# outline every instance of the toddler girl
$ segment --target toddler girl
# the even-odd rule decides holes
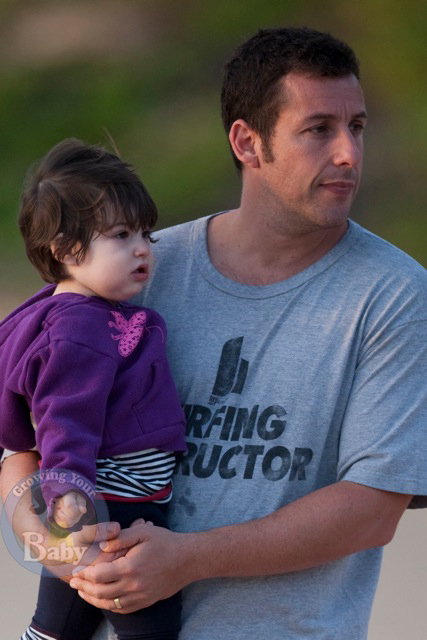
[[[160,526],[167,526],[166,509],[171,496],[171,477],[177,452],[185,451],[184,418],[165,353],[166,329],[164,321],[155,311],[130,305],[126,300],[139,293],[151,275],[153,259],[150,247],[150,231],[157,219],[156,206],[132,168],[108,151],[73,139],[60,142],[46,155],[24,189],[19,222],[29,259],[48,285],[8,316],[0,325],[0,446],[18,452],[37,446],[41,456],[41,471],[70,470],[96,484],[96,489],[107,502],[110,520],[118,521],[124,528],[140,517]],[[180,626],[180,594],[140,611],[125,615],[96,609],[80,598],[66,583],[43,572],[36,612],[22,639],[89,640],[103,613],[112,622],[119,639],[177,638]],[[73,484],[44,484],[42,488],[49,518],[57,529],[72,530],[95,512],[90,499]],[[124,605],[116,598],[118,609]]]

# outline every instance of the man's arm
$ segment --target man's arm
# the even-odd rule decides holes
[[[108,543],[106,550],[116,550],[119,544],[136,545],[122,558],[108,565],[103,564],[83,570],[71,582],[84,599],[98,607],[115,610],[114,598],[119,597],[123,607],[120,612],[127,613],[150,605],[156,601],[170,596],[183,587],[197,580],[222,577],[241,577],[271,575],[299,571],[327,563],[359,551],[387,544],[392,538],[400,518],[410,501],[411,496],[383,491],[345,481],[317,490],[265,517],[240,524],[222,527],[199,533],[176,533],[163,529],[143,526],[123,531],[119,539]]]
[[[26,492],[17,503],[12,513],[8,504],[7,499],[13,488],[28,476],[38,471],[38,461],[40,456],[34,451],[26,451],[21,453],[17,453],[4,459],[1,468],[0,478],[1,492],[1,496],[9,521],[13,524],[15,532],[22,538],[23,533],[30,530],[43,532],[44,528],[40,520],[37,515],[33,513],[31,499],[31,492]]]

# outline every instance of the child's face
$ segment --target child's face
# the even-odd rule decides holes
[[[126,224],[118,224],[102,234],[95,234],[82,261],[76,264],[72,257],[64,261],[67,270],[71,278],[62,282],[60,288],[87,296],[95,295],[114,301],[123,301],[139,293],[151,275],[153,264],[153,260],[148,233],[140,230],[136,232],[132,231]]]

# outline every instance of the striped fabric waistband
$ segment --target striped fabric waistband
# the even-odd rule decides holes
[[[161,451],[157,449],[134,452],[98,459],[96,463],[97,470],[96,483],[96,490],[104,496],[111,500],[168,502],[172,497],[171,480],[176,460],[174,453]]]

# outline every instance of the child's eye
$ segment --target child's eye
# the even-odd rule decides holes
[[[129,237],[129,232],[125,230],[124,230],[115,234],[115,237],[119,239],[125,239]]]
[[[154,243],[155,241],[152,236],[152,235],[151,231],[147,230],[145,231],[143,231],[142,234],[143,238],[148,240],[150,243]]]

